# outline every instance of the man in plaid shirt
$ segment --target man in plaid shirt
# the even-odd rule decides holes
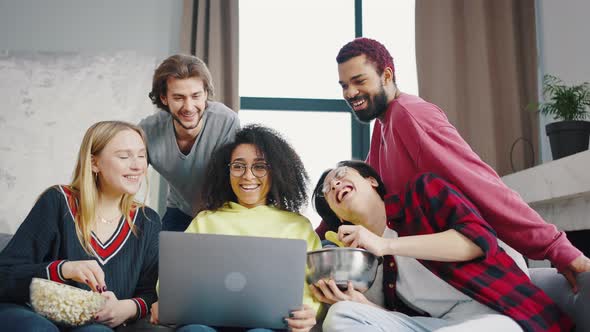
[[[527,275],[499,245],[494,231],[471,202],[453,185],[431,173],[421,174],[406,185],[405,191],[400,195],[385,195],[385,188],[376,171],[366,164],[358,161],[346,161],[340,163],[338,168],[324,173],[314,192],[316,209],[322,218],[334,229],[338,228],[339,239],[349,247],[362,247],[379,256],[384,256],[383,283],[386,307],[394,313],[378,308],[349,284],[348,290],[341,292],[333,280],[328,282],[321,281],[310,288],[319,301],[332,304],[323,326],[325,331],[372,331],[378,329],[401,331],[429,331],[443,328],[460,331],[570,331],[573,326],[571,321],[544,292],[533,284]],[[399,312],[406,305],[422,315],[412,317]],[[339,226],[343,220],[354,224]]]

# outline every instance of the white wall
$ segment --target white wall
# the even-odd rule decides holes
[[[179,51],[180,23],[183,1],[135,0],[116,1],[64,0],[43,1],[23,0],[16,1],[0,0],[0,98],[3,102],[0,111],[0,232],[14,232],[27,214],[38,195],[48,186],[59,183],[69,183],[81,139],[86,129],[93,123],[100,120],[117,119],[135,122],[152,113],[154,109],[147,96],[150,89],[153,70],[162,59]]]
[[[536,0],[537,18],[537,36],[539,52],[539,81],[544,74],[551,74],[559,77],[568,84],[578,84],[590,80],[590,37],[590,21],[587,16],[590,11],[590,0],[570,0],[566,1],[544,0]],[[542,161],[544,162],[552,160],[548,139],[545,132],[545,124],[553,121],[550,117],[541,120],[541,127]]]
[[[587,160],[590,152],[586,151],[548,164],[542,165],[506,176],[502,178],[508,185],[515,190],[547,221],[556,225],[559,230],[579,230],[588,228],[588,212],[590,208],[588,194]],[[538,54],[539,95],[542,96],[542,79],[544,74],[551,74],[559,77],[568,84],[576,84],[590,80],[590,66],[587,61],[590,57],[590,43],[587,42],[590,25],[587,15],[590,11],[590,0],[580,0],[557,1],[551,0],[536,0],[536,19]],[[545,163],[552,160],[549,142],[545,132],[545,125],[554,121],[551,117],[542,117],[540,123],[541,162]],[[528,261],[534,266],[549,266],[549,262]],[[566,183],[569,178],[575,185]]]
[[[132,50],[143,54],[166,55],[179,49],[180,29],[180,22],[182,10],[182,0],[103,0],[99,1],[87,0],[53,0],[49,1],[37,0],[0,0],[0,49],[11,50],[108,53],[121,50]]]

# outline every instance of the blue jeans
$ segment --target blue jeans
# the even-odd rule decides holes
[[[57,332],[61,331],[84,332],[112,332],[113,330],[107,326],[100,324],[91,324],[73,328],[67,327],[54,323],[33,311],[32,309],[26,306],[10,303],[0,303],[0,318],[1,330],[6,331]]]
[[[162,219],[162,231],[171,231],[184,232],[191,222],[193,218],[191,216],[187,215],[177,208],[168,207]]]
[[[234,331],[257,332],[271,332],[274,330],[258,328],[251,329],[227,328],[222,328],[218,329],[210,327],[205,325],[192,324],[182,326],[175,331],[178,332],[213,332]]]

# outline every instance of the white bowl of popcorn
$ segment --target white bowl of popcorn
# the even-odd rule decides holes
[[[99,310],[104,306],[106,299],[97,293],[52,281],[45,279],[33,278],[30,287],[30,298],[31,304],[34,310],[41,315],[55,322],[73,326],[78,326],[83,325],[92,321]]]

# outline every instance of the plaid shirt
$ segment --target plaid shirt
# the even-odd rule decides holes
[[[495,232],[483,218],[475,207],[457,188],[433,174],[428,173],[420,175],[407,185],[404,196],[392,195],[385,197],[387,220],[387,226],[395,231],[401,236],[431,234],[453,229],[467,237],[482,249],[484,256],[465,262],[442,262],[419,260],[425,267],[458,290],[485,305],[513,319],[526,331],[570,331],[573,327],[573,323],[542,290],[535,286],[527,276],[498,244]],[[384,290],[387,307],[392,310],[399,309],[400,302],[396,296],[395,283],[397,276],[396,266],[392,256],[386,256],[384,263]]]

